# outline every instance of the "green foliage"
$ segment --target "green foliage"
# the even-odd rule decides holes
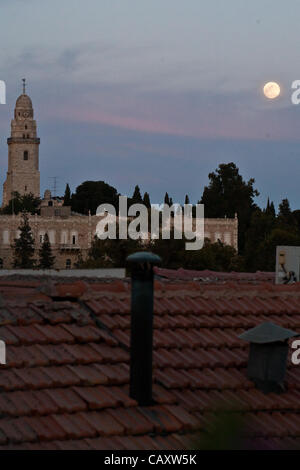
[[[94,238],[86,260],[79,259],[76,265],[76,267],[83,269],[110,268],[117,268],[124,267],[127,256],[137,251],[141,251],[144,247],[139,241],[131,240],[132,239],[124,240],[117,239],[115,240],[109,240],[111,239],[101,240],[96,235]]]
[[[14,197],[10,200],[8,205],[4,207],[1,211],[2,214],[18,214],[24,211],[33,214],[38,213],[41,201],[40,198],[37,198],[31,193],[21,196],[18,192],[14,192]]]
[[[35,264],[34,255],[34,241],[27,213],[23,212],[22,215],[22,224],[18,227],[20,231],[20,236],[14,240],[14,243],[12,247],[13,251],[14,259],[14,267],[22,269],[30,269],[34,268]]]
[[[66,206],[70,206],[71,204],[71,192],[69,184],[67,184],[66,187],[64,197],[64,201],[63,205]]]
[[[205,217],[212,218],[225,217],[225,216],[233,218],[237,212],[239,221],[239,248],[242,253],[244,252],[245,238],[245,233],[249,226],[251,215],[257,207],[254,203],[254,198],[259,195],[258,191],[253,187],[255,180],[252,178],[246,183],[240,174],[238,169],[233,162],[226,164],[220,164],[217,170],[209,174],[210,181],[209,186],[204,188],[204,190],[201,201],[205,206]]]
[[[136,184],[134,192],[132,197],[131,204],[139,204],[143,203],[143,199],[141,195],[139,186],[137,185]]]
[[[118,198],[119,194],[115,188],[102,181],[86,181],[77,187],[75,194],[72,195],[71,202],[72,211],[83,214],[87,215],[90,210],[92,215],[95,215],[97,209],[99,205],[107,203],[113,205],[118,211]]]
[[[52,255],[52,251],[49,239],[48,234],[46,233],[41,247],[39,251],[39,268],[42,269],[52,269],[54,265],[55,261],[55,257]]]
[[[150,196],[149,195],[146,191],[144,194],[143,200],[143,204],[149,209],[151,208]]]
[[[221,271],[225,272],[234,270],[238,271],[242,270],[243,266],[242,258],[238,257],[236,250],[232,247],[224,244],[219,241],[215,243],[212,243],[206,238],[203,248],[197,251],[186,251],[185,267],[188,269],[203,270],[207,269],[215,271]]]
[[[164,204],[169,205],[170,205],[170,201],[168,193],[166,192],[164,200]]]

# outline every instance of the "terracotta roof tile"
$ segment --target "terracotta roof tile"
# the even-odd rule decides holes
[[[223,277],[222,282],[174,281],[155,281],[154,350],[153,407],[140,407],[129,396],[130,296],[130,281],[90,282],[59,282],[41,285],[41,281],[0,282],[0,289],[2,301],[0,308],[0,336],[7,344],[7,366],[1,366],[0,383],[0,448],[45,449],[171,449],[191,448],[193,439],[199,439],[198,431],[209,432],[214,413],[222,406],[242,415],[246,424],[245,433],[249,448],[277,448],[296,447],[300,442],[300,368],[291,365],[289,353],[286,381],[289,391],[280,395],[261,393],[246,376],[248,345],[237,338],[240,333],[266,320],[300,332],[300,285],[278,286],[262,283],[265,275],[258,275],[253,285],[245,277],[240,281],[228,281]]]

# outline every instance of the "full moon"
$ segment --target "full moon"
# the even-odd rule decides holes
[[[269,99],[273,99],[277,98],[280,94],[280,86],[275,82],[269,82],[265,84],[263,90],[265,96]]]

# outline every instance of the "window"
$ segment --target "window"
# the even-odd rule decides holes
[[[30,137],[30,135],[28,133],[27,136],[28,140]]]
[[[71,269],[71,259],[66,259],[66,269]]]
[[[49,207],[52,207],[53,205],[53,201],[49,201],[48,204]]]
[[[28,151],[24,151],[24,160],[26,160],[27,161],[29,157],[29,155]]]
[[[9,245],[10,243],[10,234],[9,230],[4,230],[3,233],[3,244],[5,245]]]
[[[49,233],[49,238],[50,244],[53,244],[51,245],[55,244],[55,230],[51,229],[48,233]]]
[[[23,139],[25,139],[25,134],[23,134]]]
[[[228,245],[232,244],[231,243],[231,236],[230,232],[225,232],[224,237],[224,243]]]
[[[25,125],[25,130],[27,130],[27,125]]]
[[[78,242],[78,232],[76,231],[72,231],[71,234],[71,243],[72,245],[76,245]]]
[[[39,240],[40,244],[43,244],[44,242],[45,236],[45,232],[40,232],[39,235]]]
[[[27,192],[27,186],[25,186],[25,192]]]
[[[67,244],[68,242],[68,232],[66,231],[62,231],[61,234],[61,244]]]
[[[3,260],[4,259],[0,258],[0,269],[3,269]]]

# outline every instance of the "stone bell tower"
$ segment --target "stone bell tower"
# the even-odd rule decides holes
[[[24,195],[32,193],[36,197],[40,197],[39,149],[40,140],[37,136],[36,122],[34,119],[34,113],[31,99],[26,93],[26,86],[25,79],[23,79],[23,93],[17,98],[14,114],[14,118],[11,122],[11,137],[7,139],[8,147],[8,166],[7,177],[3,187],[3,198],[2,207],[6,206],[12,198],[15,192]]]

